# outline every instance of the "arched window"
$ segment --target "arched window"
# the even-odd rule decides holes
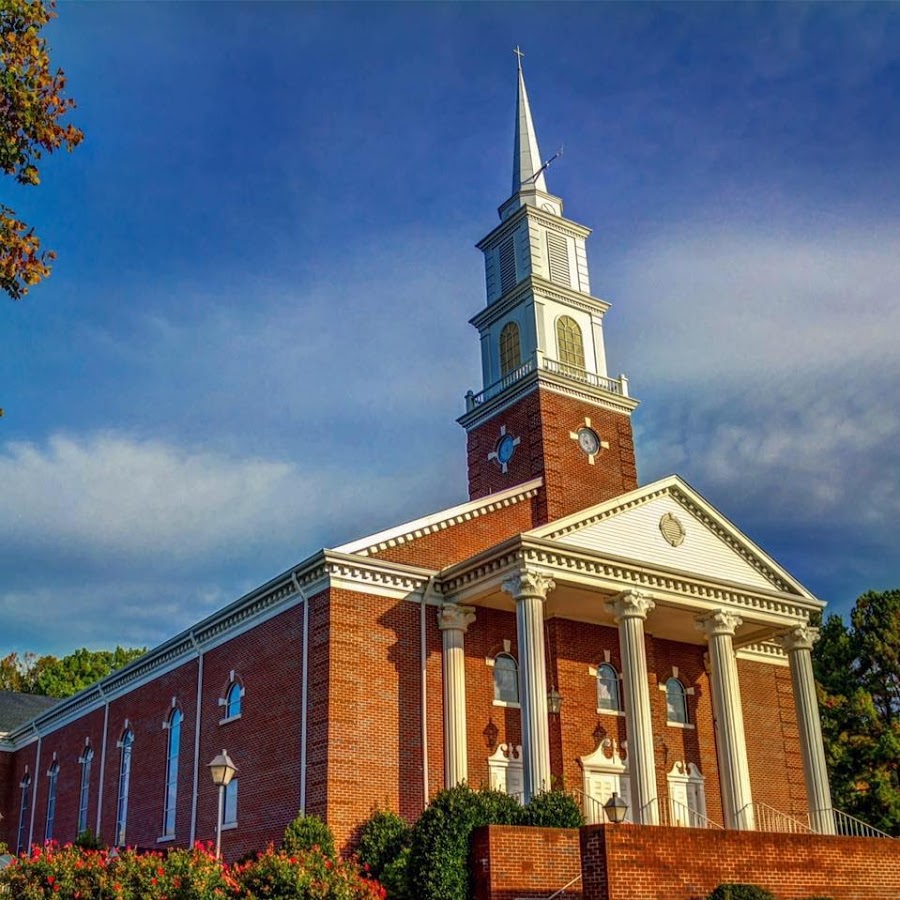
[[[29,820],[31,776],[26,767],[25,775],[20,783],[21,794],[19,823],[17,837],[17,854],[27,850]]]
[[[130,776],[134,736],[132,731],[126,728],[118,744],[120,751],[120,763],[119,782],[115,844],[122,847],[125,843],[125,834],[127,819]]]
[[[240,682],[233,681],[226,694],[225,701],[225,719],[231,719],[240,716],[242,703],[243,690]]]
[[[86,743],[83,753],[79,758],[79,762],[82,767],[77,824],[77,837],[88,829],[88,809],[92,763],[94,752],[90,743]]]
[[[175,829],[178,779],[178,770],[181,730],[183,714],[176,706],[170,714],[167,722],[168,730],[168,742],[166,772],[164,806],[163,829],[163,836],[174,836]]]
[[[557,319],[556,326],[558,357],[561,364],[583,370],[585,366],[584,348],[581,330],[576,321],[569,316],[563,315]]]
[[[493,670],[494,684],[494,700],[503,703],[519,703],[518,666],[514,657],[504,651],[495,657]]]
[[[680,680],[674,677],[667,680],[666,685],[667,719],[668,723],[685,724],[689,722],[685,687]]]
[[[45,831],[45,841],[53,840],[56,809],[57,785],[58,783],[59,765],[55,759],[47,772],[48,780],[48,786],[47,809]]]
[[[598,710],[612,711],[617,712],[621,710],[618,674],[613,666],[609,664],[603,664],[597,668],[597,702]]]
[[[500,376],[504,377],[518,368],[521,364],[520,330],[518,324],[514,322],[508,322],[503,328],[500,335]]]

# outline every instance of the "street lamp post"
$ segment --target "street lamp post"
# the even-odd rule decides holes
[[[221,836],[224,807],[224,795],[226,786],[230,783],[236,772],[237,768],[224,749],[222,753],[217,755],[208,765],[213,782],[219,788],[217,825],[216,832],[216,859],[221,858]]]

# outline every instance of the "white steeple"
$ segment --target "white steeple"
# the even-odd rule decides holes
[[[512,186],[512,196],[525,189],[534,189],[547,193],[547,188],[535,130],[525,85],[521,59],[524,54],[517,45],[514,51],[518,59],[518,89],[516,107],[515,140],[514,145]]]

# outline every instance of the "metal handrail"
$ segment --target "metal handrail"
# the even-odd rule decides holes
[[[821,811],[832,814],[836,835],[851,837],[880,838],[894,839],[892,836],[862,820],[840,810],[834,808]]]
[[[668,803],[661,805],[664,823],[672,827],[683,827],[700,828],[724,830],[724,826],[712,820],[703,814],[669,796]],[[677,813],[682,813],[683,821],[678,821]]]
[[[813,829],[799,819],[778,810],[764,803],[758,801],[746,805],[738,814],[738,819],[743,818],[745,811],[751,811],[755,822],[755,830],[763,832],[778,833],[803,833],[814,834]]]

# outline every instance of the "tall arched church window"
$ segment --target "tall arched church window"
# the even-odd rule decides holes
[[[47,772],[48,782],[47,811],[45,829],[45,841],[53,840],[55,820],[57,791],[59,768],[59,764],[55,759]]]
[[[17,837],[17,854],[27,850],[29,821],[30,799],[31,776],[27,769],[20,784],[21,795],[20,804],[20,813]]]
[[[601,664],[597,670],[597,702],[598,710],[618,712],[621,710],[621,705],[618,674],[613,666],[609,664]]]
[[[518,666],[514,657],[507,653],[503,652],[495,656],[493,669],[494,687],[494,701],[502,703],[519,703]]]
[[[503,328],[500,335],[500,375],[504,377],[518,368],[521,364],[520,328],[516,322],[508,322]]]
[[[237,681],[233,681],[226,693],[224,700],[225,720],[235,718],[241,715],[243,690],[241,684]]]
[[[582,370],[585,368],[585,361],[583,340],[581,330],[577,323],[572,317],[564,315],[558,318],[556,324],[558,359],[561,364]]]
[[[90,787],[92,764],[94,753],[90,743],[86,743],[82,754],[78,761],[82,766],[77,824],[77,837],[88,829],[88,811]]]
[[[667,680],[666,685],[667,722],[677,724],[687,724],[689,721],[685,687],[679,679],[674,677]]]
[[[117,812],[117,819],[115,837],[115,844],[122,847],[125,843],[125,835],[127,819],[130,778],[134,737],[133,732],[127,728],[122,735],[118,745],[120,749],[120,763]]]
[[[174,836],[175,832],[179,759],[183,713],[175,706],[167,719],[168,737],[164,804],[163,825],[163,836],[167,837]]]

